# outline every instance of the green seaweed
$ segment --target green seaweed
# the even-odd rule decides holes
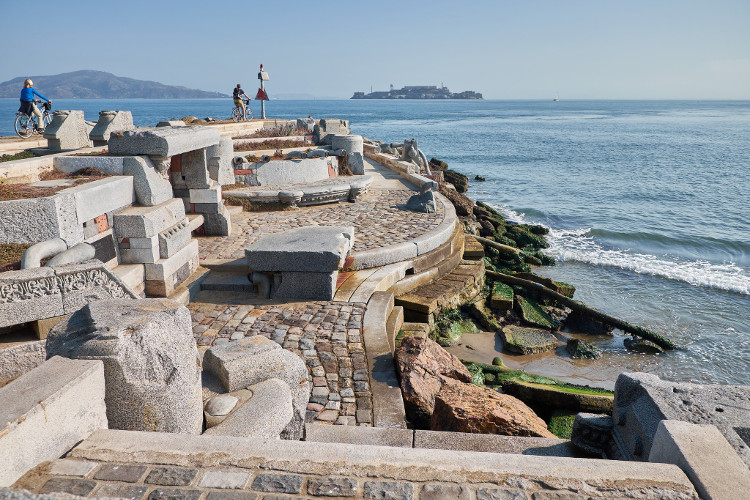
[[[33,152],[27,150],[14,154],[3,154],[0,158],[0,162],[14,161],[15,160],[32,158],[37,156]]]
[[[548,430],[560,439],[570,439],[572,434],[573,425],[575,418],[575,413],[572,413],[559,410],[553,413],[548,425]]]
[[[517,296],[516,301],[520,310],[521,315],[524,322],[544,328],[556,330],[560,327],[560,323],[548,315],[540,305],[535,301],[521,296]]]
[[[440,345],[444,347],[452,345],[458,342],[464,333],[478,333],[479,330],[472,320],[464,316],[459,309],[452,309],[442,313],[436,320],[434,330],[430,333],[430,338],[434,340]]]

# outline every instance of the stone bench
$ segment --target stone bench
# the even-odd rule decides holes
[[[261,237],[245,250],[247,263],[254,282],[265,281],[264,274],[270,281],[270,298],[291,298],[309,300],[332,300],[335,292],[339,269],[341,269],[354,244],[354,227],[310,226],[280,232]]]
[[[292,207],[316,205],[330,203],[338,203],[344,201],[355,202],[359,197],[367,192],[374,179],[369,175],[357,176],[338,177],[306,184],[295,184],[279,186],[255,186],[228,191],[224,195],[248,200],[258,203],[281,203]]]

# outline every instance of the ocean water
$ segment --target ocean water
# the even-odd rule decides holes
[[[415,137],[425,154],[447,161],[451,167],[472,177],[480,173],[487,182],[470,182],[469,196],[497,207],[515,220],[544,224],[550,228],[551,253],[558,265],[537,272],[577,286],[576,298],[607,313],[659,332],[686,346],[682,349],[657,356],[627,353],[621,332],[592,339],[606,354],[595,362],[564,360],[563,373],[585,370],[587,379],[610,386],[614,372],[631,369],[647,371],[672,380],[750,385],[750,102],[677,101],[346,101],[271,101],[266,104],[268,117],[293,118],[309,115],[350,119],[353,132],[391,143]],[[159,120],[184,116],[227,118],[231,108],[230,100],[58,100],[54,109],[84,109],[87,119],[96,120],[100,109],[131,109],[136,125],[153,125]],[[0,135],[11,135],[17,101],[0,99]],[[256,117],[260,106],[252,102]],[[553,363],[540,358],[535,364]]]

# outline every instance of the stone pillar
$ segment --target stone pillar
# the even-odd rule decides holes
[[[44,138],[48,140],[48,145],[49,149],[56,150],[77,149],[91,146],[83,112],[82,110],[59,110],[54,112],[52,121],[45,131]]]
[[[132,113],[129,111],[100,111],[99,115],[99,119],[97,123],[91,131],[89,136],[95,146],[106,146],[112,133],[116,131],[132,130],[135,128],[133,122]]]

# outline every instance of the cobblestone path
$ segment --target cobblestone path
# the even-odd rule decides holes
[[[372,421],[372,397],[362,335],[362,320],[366,304],[359,303],[308,302],[279,305],[233,305],[193,302],[188,307],[192,313],[194,337],[200,349],[256,335],[263,335],[302,357],[307,365],[313,384],[305,420],[342,425],[357,425],[370,426]]]
[[[442,204],[437,204],[438,212],[430,214],[413,212],[405,209],[406,201],[416,192],[409,190],[376,190],[372,191],[355,203],[343,203],[313,207],[304,207],[294,211],[260,212],[244,212],[232,216],[233,234],[229,236],[198,238],[201,259],[235,259],[244,257],[244,249],[262,235],[305,226],[340,225],[353,225],[355,229],[355,237],[354,252],[387,246],[409,241],[436,228],[442,221],[444,216]]]

